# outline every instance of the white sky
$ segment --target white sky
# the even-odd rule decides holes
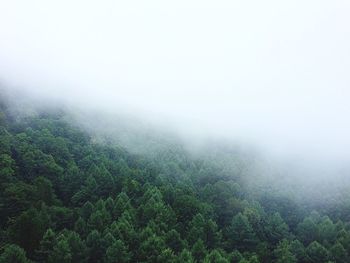
[[[350,158],[350,1],[333,0],[259,1],[72,1],[0,0],[0,79],[9,84],[19,86],[45,98],[57,98],[80,104],[118,111],[124,108],[151,119],[163,119],[180,129],[202,134],[206,133],[243,139],[262,145],[272,151],[306,152],[329,158]]]

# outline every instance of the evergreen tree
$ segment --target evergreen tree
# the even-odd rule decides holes
[[[81,263],[87,262],[88,256],[88,252],[87,247],[84,240],[82,240],[78,233],[77,233],[73,231],[69,231],[66,235],[67,235],[66,238],[69,245],[72,256],[72,262],[83,262]]]
[[[0,256],[0,263],[29,263],[31,262],[27,259],[25,251],[23,249],[16,245],[7,245]]]
[[[49,255],[48,262],[51,263],[59,263],[64,262],[68,263],[72,262],[72,256],[70,248],[68,243],[65,237],[61,236],[58,241],[53,248],[53,250],[51,254]]]
[[[231,243],[231,247],[233,248],[235,247],[243,250],[246,249],[250,250],[253,249],[258,242],[257,238],[254,232],[252,227],[249,222],[246,216],[245,216],[241,213],[240,213],[233,217],[231,224],[228,229],[228,237]]]
[[[191,251],[194,258],[197,262],[199,262],[204,259],[204,258],[207,253],[207,251],[204,242],[200,239],[198,239],[196,243],[193,246]]]
[[[190,251],[186,249],[183,249],[178,258],[178,263],[195,263],[195,261]]]
[[[276,257],[276,263],[295,263],[297,262],[297,258],[296,257],[290,250],[290,246],[287,240],[282,240],[274,251],[274,253]]]
[[[38,260],[44,262],[46,262],[56,243],[56,236],[52,229],[50,227],[45,233],[42,240],[40,242],[40,246],[38,251],[36,252]]]
[[[87,236],[86,243],[86,244],[89,249],[89,262],[102,262],[104,254],[105,254],[105,248],[104,243],[102,239],[101,234],[96,230],[94,230],[90,232],[91,233]]]
[[[211,251],[205,258],[203,262],[206,263],[229,263],[229,260],[227,259],[223,256],[221,254],[218,250],[214,249],[216,250]]]
[[[172,249],[175,253],[179,253],[185,246],[185,245],[179,234],[176,230],[172,229],[166,234],[165,238],[165,242],[168,247]]]
[[[312,241],[317,239],[318,233],[317,225],[315,223],[310,217],[303,219],[303,222],[299,223],[297,229],[298,239],[305,245],[307,245],[311,243]]]
[[[326,248],[325,248],[320,244],[316,241],[314,241],[307,247],[306,251],[308,259],[310,262],[317,263],[327,262],[329,259],[329,254]]]
[[[343,262],[347,262],[349,261],[349,257],[347,252],[343,246],[339,243],[337,243],[331,247],[330,252],[332,255],[332,259],[336,262],[342,263]]]
[[[130,261],[130,253],[129,253],[127,248],[124,243],[120,240],[116,240],[112,245],[107,248],[106,254],[106,258],[105,262],[108,263],[112,263],[116,262],[125,263]]]

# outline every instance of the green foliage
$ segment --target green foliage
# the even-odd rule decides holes
[[[25,251],[23,249],[16,245],[7,245],[4,249],[4,250],[0,256],[0,263],[29,263],[31,262],[27,259]]]
[[[316,240],[318,236],[318,229],[316,224],[310,217],[306,217],[301,224],[300,222],[297,228],[297,234],[299,238],[300,242],[301,241],[306,245],[310,244],[313,240]]]
[[[326,248],[324,247],[316,241],[314,241],[307,247],[306,251],[308,259],[310,262],[317,263],[327,262],[329,258],[329,254]]]
[[[184,249],[179,256],[178,261],[180,263],[180,262],[189,263],[195,263],[195,261],[190,251],[186,249]]]
[[[48,262],[51,263],[67,262],[68,263],[73,262],[72,259],[72,255],[71,250],[69,244],[66,239],[62,236],[60,236],[58,241],[53,248],[53,250],[51,254],[49,255]]]
[[[261,196],[247,187],[246,181],[245,164],[240,161],[241,157],[236,152],[214,151],[201,156],[192,156],[180,145],[164,145],[160,142],[153,142],[160,152],[145,151],[146,154],[132,154],[111,140],[104,144],[104,138],[93,137],[67,122],[65,114],[45,114],[24,118],[8,118],[6,109],[1,109],[0,116],[0,262],[81,262],[85,263],[132,262],[164,262],[175,263],[189,262],[247,263],[268,262],[276,263],[313,262],[350,262],[350,230],[347,211],[343,206],[309,212],[316,207],[299,205],[292,200],[272,193],[265,193]]]
[[[20,214],[9,228],[9,235],[12,241],[17,244],[23,248],[27,251],[29,255],[33,254],[35,250],[39,245],[45,231],[48,225],[49,221],[47,214],[43,211],[39,211],[35,208],[31,208],[21,214]]]
[[[332,253],[332,258],[335,262],[339,262],[339,263],[343,262],[347,262],[348,256],[348,254],[344,247],[339,243],[337,243],[330,248],[331,255]]]
[[[194,258],[196,260],[199,262],[204,258],[207,253],[207,251],[204,242],[200,239],[198,239],[196,243],[193,246],[191,251]]]
[[[247,217],[241,213],[239,213],[235,216],[234,216],[230,225],[228,228],[228,237],[231,244],[230,244],[233,249],[235,247],[240,249],[241,250],[246,250],[244,249],[252,250],[258,242],[257,238],[250,223],[249,222]]]
[[[129,262],[130,258],[130,255],[127,248],[124,243],[120,240],[116,240],[113,244],[108,247],[106,253],[106,258],[105,262],[108,263],[118,262],[122,263]]]
[[[297,258],[296,257],[291,251],[289,242],[286,240],[284,240],[280,242],[274,252],[276,259],[276,263],[295,263],[297,262]]]
[[[205,258],[203,262],[206,263],[229,263],[229,260],[224,257],[219,251],[215,249],[216,250],[212,250]]]

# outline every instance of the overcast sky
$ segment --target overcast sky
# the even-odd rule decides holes
[[[345,0],[271,1],[163,1],[31,1],[1,0],[0,5],[0,78],[2,82],[26,89],[34,94],[114,111],[126,109],[145,118],[165,120],[178,128],[200,134],[206,133],[240,139],[259,144],[273,151],[303,152],[328,158],[350,158],[350,1]]]

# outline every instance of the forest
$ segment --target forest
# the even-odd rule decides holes
[[[33,114],[22,116],[13,113],[3,100],[0,106],[0,263],[48,262],[53,263],[88,262],[92,263],[133,262],[161,262],[250,263],[267,262],[284,263],[307,262],[319,263],[326,262],[350,262],[350,200],[338,198],[330,202],[300,202],[284,191],[275,191],[273,186],[255,187],[247,183],[247,177],[255,173],[253,169],[246,173],[248,164],[238,152],[216,149],[214,154],[195,155],[188,152],[181,144],[154,142],[160,144],[157,151],[136,153],[112,140],[98,140],[94,134],[67,120],[67,113],[61,110],[49,111],[38,111]]]

